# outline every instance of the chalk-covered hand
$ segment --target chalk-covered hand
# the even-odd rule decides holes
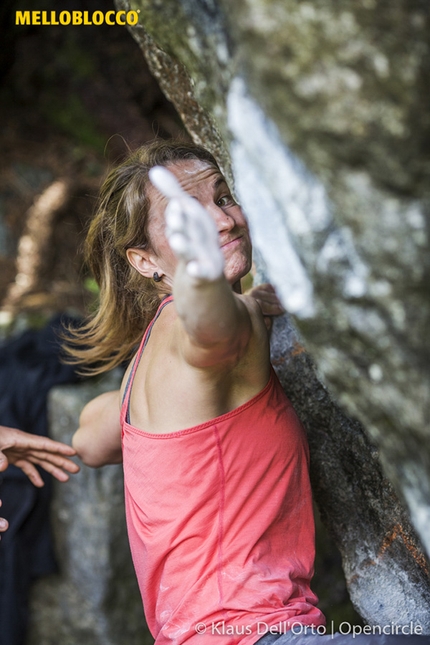
[[[176,256],[185,261],[187,273],[194,278],[210,281],[214,281],[222,275],[224,267],[224,257],[219,246],[218,233],[216,226],[210,215],[200,203],[183,190],[173,173],[161,166],[155,166],[149,172],[149,176],[152,183],[169,201],[165,214],[166,220],[166,232],[169,243]]]

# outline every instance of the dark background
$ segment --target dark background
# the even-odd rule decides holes
[[[40,269],[32,287],[16,304],[17,308],[32,313],[33,319],[72,307],[82,312],[88,300],[87,287],[92,288],[83,270],[80,252],[83,230],[92,211],[100,182],[109,164],[121,158],[129,147],[134,148],[155,136],[166,137],[182,135],[183,128],[174,108],[164,97],[148,70],[141,52],[124,26],[18,26],[14,24],[16,10],[68,10],[107,11],[115,8],[109,0],[78,2],[53,2],[49,0],[18,2],[3,0],[0,10],[3,43],[0,64],[0,147],[2,151],[0,159],[0,301],[3,305],[16,272],[15,259],[19,238],[24,232],[29,209],[35,198],[57,179],[66,178],[74,184],[71,197],[53,221],[51,230],[41,251]]]

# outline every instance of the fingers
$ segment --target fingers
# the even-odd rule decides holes
[[[4,453],[0,451],[0,472],[5,471],[8,466],[8,460]]]
[[[179,258],[189,261],[195,257],[195,251],[193,247],[192,230],[187,220],[189,216],[183,209],[181,203],[176,199],[172,199],[169,203],[165,211],[166,225],[166,232],[171,248]]]
[[[22,469],[36,487],[42,487],[44,483],[35,465],[40,466],[60,481],[67,481],[69,477],[68,473],[77,473],[80,467],[68,458],[77,454],[75,449],[68,445],[48,438],[35,435],[12,428],[0,427],[0,444],[2,448],[0,452],[0,472],[6,469],[9,464],[13,464]]]
[[[254,287],[253,289],[261,291],[268,293],[276,294],[275,288],[274,288],[272,284],[268,283],[263,283]]]
[[[31,465],[33,464],[39,466],[58,480],[62,482],[68,481],[69,477],[68,473],[74,474],[79,472],[80,468],[78,464],[66,458],[48,454],[38,453],[36,454],[28,455],[26,460],[21,460],[16,462],[16,465],[21,468],[30,478],[33,483],[34,471],[39,475],[37,470]],[[32,476],[31,478],[27,470],[30,470]],[[27,471],[24,467],[21,464],[26,464]],[[30,465],[32,469],[28,469]],[[41,482],[40,476],[38,478]]]
[[[255,298],[259,298],[268,302],[275,303],[280,303],[279,299],[274,289],[271,285],[266,285],[258,285],[251,288],[247,293]]]
[[[149,170],[149,177],[151,182],[163,195],[169,199],[179,197],[185,193],[173,173],[163,166],[155,166]]]
[[[79,466],[69,458],[53,453],[41,451],[26,451],[25,457],[21,457],[21,460],[28,460],[35,464],[39,465],[49,472],[52,472],[47,469],[53,467],[56,468],[60,468],[74,474],[79,471]],[[19,462],[15,462],[17,466]]]
[[[45,451],[51,453],[55,453],[67,456],[74,456],[77,452],[70,446],[61,442],[55,441],[49,438],[29,433],[13,428],[0,427],[3,432],[1,438],[0,446],[3,451],[10,449],[23,452],[29,450]],[[5,456],[0,450],[0,459]]]
[[[49,444],[46,450],[51,453],[60,453],[66,456],[75,456],[76,452],[72,446],[48,439]]]
[[[43,479],[35,466],[39,466],[54,477],[61,482],[66,482],[69,478],[69,473],[76,473],[81,469],[78,465],[67,459],[61,459],[52,460],[52,456],[48,454],[48,459],[44,459],[39,456],[30,456],[26,459],[19,459],[14,463],[18,467],[28,476],[30,480],[35,486],[40,487],[44,485]]]
[[[7,530],[8,528],[8,523],[6,519],[0,517],[0,532],[3,532]],[[0,508],[2,504],[1,498],[0,501]],[[1,537],[0,535],[0,539],[1,541]]]
[[[168,202],[165,212],[166,226],[166,230],[168,237],[173,235],[178,232],[182,232],[184,228],[185,222],[184,223],[185,215],[180,204],[179,200],[173,199]]]
[[[50,459],[44,459],[38,458],[33,461],[60,481],[66,481],[69,479],[69,475],[66,473],[76,474],[80,469],[79,465],[72,461],[68,459],[64,459],[60,461],[54,461]]]
[[[202,206],[194,199],[184,194],[180,199],[172,199],[166,209],[167,234],[170,246],[177,256],[187,262],[187,273],[194,278],[209,280],[214,280],[220,277],[223,271],[224,265],[223,255],[219,247],[218,234],[215,224],[210,216]]]
[[[17,449],[22,449],[37,450],[39,453],[43,451],[48,453],[57,454],[68,456],[72,456],[76,455],[76,451],[71,446],[48,438],[16,431],[19,435],[15,437],[13,447]]]
[[[164,167],[155,166],[149,172],[149,177],[154,186],[169,200],[166,210],[166,231],[170,246],[176,255],[187,263],[186,271],[191,277],[210,281],[218,279],[222,274],[224,267],[224,260],[223,255],[219,247],[218,230],[212,218],[199,202],[184,191],[174,175]]]
[[[20,448],[16,447],[8,450],[10,462],[21,469],[35,486],[42,487],[44,483],[36,467],[34,466],[39,466],[56,478],[63,483],[69,479],[68,473],[77,473],[80,469],[79,465],[68,458],[58,453],[39,450],[26,450],[23,455]],[[75,454],[74,448],[71,448],[68,452]],[[47,447],[52,450],[52,445],[48,443]],[[63,444],[58,445],[63,446]]]
[[[194,256],[192,245],[192,241],[186,226],[185,220],[186,216],[177,200],[172,200],[167,206],[165,215],[166,217],[166,232],[169,243],[176,256],[186,261],[190,261]]]
[[[260,306],[262,311],[263,315],[268,316],[274,316],[281,315],[286,312],[280,303],[273,303],[257,298],[256,299]]]
[[[263,284],[252,288],[246,293],[253,297],[259,304],[264,316],[275,316],[284,314],[285,310],[282,305],[272,285],[268,284]]]
[[[44,485],[43,479],[33,464],[25,460],[16,460],[15,465],[21,469],[27,476],[30,479],[31,483],[37,487],[43,487]]]
[[[37,464],[42,467],[45,471],[49,473],[59,481],[61,482],[65,482],[69,480],[69,475],[61,469],[48,462],[41,461]],[[78,469],[79,471],[79,466]]]

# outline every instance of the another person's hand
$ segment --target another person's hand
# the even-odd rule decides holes
[[[6,519],[0,517],[0,533],[6,531],[8,527],[8,523]],[[1,499],[0,501],[0,507],[2,504]],[[1,540],[1,536],[0,538]]]
[[[260,305],[267,329],[270,331],[273,321],[273,317],[284,314],[285,310],[276,293],[274,288],[271,284],[265,283],[251,288],[245,294],[254,298]]]
[[[42,487],[44,483],[36,467],[41,467],[63,483],[69,479],[69,473],[77,473],[80,467],[67,457],[75,456],[76,452],[72,447],[45,437],[34,435],[12,428],[0,426],[0,472],[5,470],[10,463],[21,469],[35,486]]]

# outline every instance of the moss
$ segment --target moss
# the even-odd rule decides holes
[[[219,52],[224,51],[227,60],[226,32],[223,14],[219,6],[215,12],[210,12],[208,7],[190,0],[183,2],[166,2],[160,7],[151,0],[133,0],[130,4],[133,9],[139,11],[139,22],[163,50],[174,58],[180,60],[194,81],[194,90],[197,98],[202,105],[211,112],[224,105],[230,73],[225,61],[220,61]]]
[[[95,121],[82,104],[81,100],[78,95],[71,95],[67,102],[63,102],[58,97],[54,97],[42,107],[42,111],[49,122],[66,134],[85,146],[90,147],[102,153],[105,145],[105,138],[98,131]]]

